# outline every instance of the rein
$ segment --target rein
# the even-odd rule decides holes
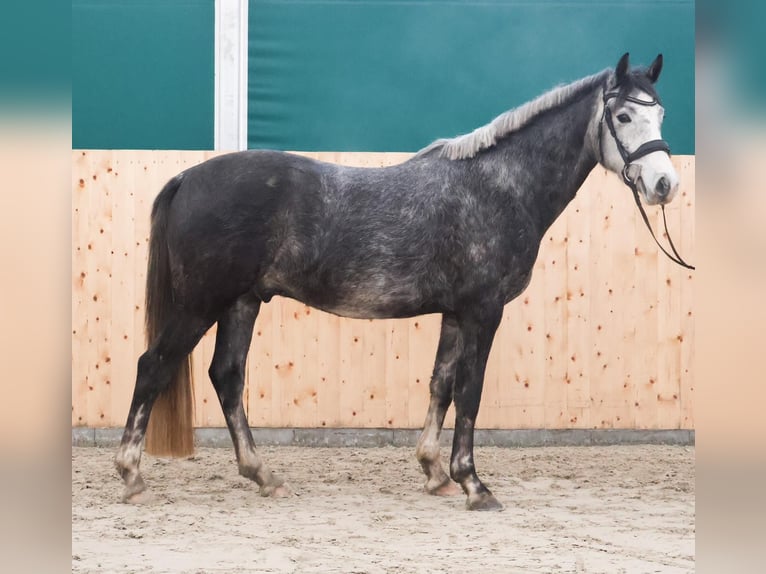
[[[672,254],[667,251],[659,242],[652,228],[644,208],[640,200],[636,182],[629,177],[628,168],[632,162],[651,153],[661,151],[670,155],[670,146],[662,139],[647,141],[631,153],[624,146],[618,137],[613,122],[611,110],[607,104],[610,99],[617,97],[617,92],[605,93],[603,97],[604,108],[599,126],[599,151],[602,161],[604,157],[603,152],[603,142],[602,138],[604,121],[606,123],[610,133],[624,162],[621,174],[623,181],[631,190],[640,213],[652,237],[659,248],[670,260],[687,269],[694,270],[695,267],[685,262],[676,249],[668,231],[664,204],[661,205],[665,235],[668,239]],[[658,99],[644,100],[627,96],[626,100],[640,105],[649,106],[658,105]]]

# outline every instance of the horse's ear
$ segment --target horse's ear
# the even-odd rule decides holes
[[[629,54],[627,51],[620,59],[617,65],[615,73],[616,73],[616,78],[618,85],[627,73],[629,66]]]
[[[646,74],[651,83],[654,84],[658,80],[663,64],[663,58],[662,54],[658,54],[656,58],[647,70]]]

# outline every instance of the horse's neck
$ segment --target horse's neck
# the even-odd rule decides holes
[[[507,192],[514,194],[534,219],[542,235],[567,206],[597,163],[592,137],[593,110],[600,92],[597,87],[592,92],[572,103],[546,112],[523,129],[498,143],[496,152],[487,156],[490,162],[497,162],[499,168],[509,172]]]

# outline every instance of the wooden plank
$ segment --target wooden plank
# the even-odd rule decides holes
[[[512,312],[508,327],[514,343],[509,346],[513,359],[510,366],[511,387],[514,391],[510,399],[510,405],[520,407],[513,418],[511,428],[539,428],[544,425],[545,410],[544,403],[546,389],[545,320],[544,267],[540,258],[535,265],[531,282],[525,292],[515,301],[509,305]],[[536,411],[531,407],[540,407]]]
[[[291,426],[314,428],[318,423],[318,381],[316,375],[318,366],[319,340],[318,313],[302,303],[294,302],[291,307],[293,314],[293,340],[297,343],[294,348],[296,362],[295,367],[296,375],[293,406],[295,407]]]
[[[437,315],[427,315],[408,319],[409,349],[409,374],[407,398],[408,414],[408,428],[421,428],[428,409],[430,398],[429,386],[433,368],[441,325],[441,318]]]
[[[304,348],[305,358],[305,368],[308,376],[304,377],[304,384],[302,389],[305,399],[310,406],[310,419],[303,423],[309,427],[317,427],[319,423],[319,392],[321,381],[318,375],[320,370],[322,347],[320,340],[322,319],[320,312],[304,305],[305,320],[310,337],[307,341]]]
[[[111,294],[111,254],[112,208],[110,196],[111,189],[107,181],[107,170],[111,163],[111,153],[104,153],[97,155],[90,155],[89,170],[85,176],[91,183],[88,192],[89,211],[91,222],[87,239],[89,289],[87,293],[91,315],[88,325],[88,346],[86,354],[89,363],[88,386],[89,395],[87,417],[90,423],[99,426],[106,426],[111,417],[110,413],[111,401],[111,360],[110,353]]]
[[[640,406],[635,399],[636,390],[632,369],[641,358],[636,352],[636,332],[635,319],[637,298],[643,297],[638,291],[636,279],[635,232],[634,222],[637,210],[629,189],[624,186],[618,177],[612,176],[620,185],[618,193],[611,193],[610,203],[614,206],[610,222],[608,242],[612,251],[609,282],[611,291],[608,292],[612,330],[614,336],[611,340],[611,360],[615,365],[615,378],[604,382],[613,390],[614,395],[613,404],[617,413],[614,422],[616,428],[633,428],[640,417]]]
[[[658,375],[656,387],[657,395],[657,417],[655,422],[656,428],[680,428],[680,384],[681,374],[680,369],[681,353],[680,348],[682,339],[680,309],[681,303],[682,278],[686,271],[662,254],[658,258],[657,276],[658,286],[658,338],[657,342],[658,360]],[[678,201],[665,206],[669,233],[680,228],[680,211]],[[659,225],[657,233],[663,243],[667,246],[667,236]]]
[[[495,335],[487,366],[483,393],[479,413],[478,424],[480,428],[494,428],[505,408],[505,403],[509,394],[509,387],[511,383],[511,376],[506,359],[509,353],[509,346],[512,342],[502,327],[509,313],[507,307],[503,309],[503,317]]]
[[[496,333],[487,364],[482,397],[477,424],[477,428],[493,428],[493,422],[498,420],[504,398],[506,394],[507,378],[507,364],[504,358],[508,353],[509,338],[506,330],[502,328],[503,320],[501,324]],[[507,316],[507,310],[503,309],[503,319]]]
[[[524,308],[526,314],[521,333],[526,336],[529,346],[525,360],[535,366],[535,371],[529,380],[531,393],[527,396],[528,402],[531,398],[535,402],[529,402],[529,406],[535,405],[540,407],[538,414],[543,417],[536,421],[533,428],[544,426],[546,408],[545,399],[548,363],[545,351],[546,339],[545,321],[547,302],[545,296],[545,282],[546,278],[544,257],[539,257],[534,267],[533,290],[528,290],[524,301],[530,301]],[[537,387],[533,390],[533,385]]]
[[[498,407],[503,411],[526,404],[526,391],[523,378],[524,369],[523,352],[522,345],[517,332],[521,332],[523,320],[521,307],[524,301],[528,301],[528,288],[520,297],[506,305],[504,309],[503,318],[496,335],[498,347],[501,351],[497,360],[498,367],[505,381],[499,388]],[[511,427],[517,424],[515,420],[506,421]]]
[[[635,308],[634,318],[636,329],[635,346],[641,351],[633,365],[633,382],[635,386],[635,400],[640,406],[635,424],[636,428],[656,428],[658,399],[657,387],[658,375],[658,365],[657,342],[659,305],[657,275],[658,256],[663,258],[641,218],[637,217],[634,221],[636,244],[636,273],[639,284],[636,294],[637,302]],[[656,212],[652,210],[646,212],[655,227],[657,222]]]
[[[318,325],[318,377],[317,416],[318,426],[334,428],[340,426],[341,417],[340,384],[340,354],[341,350],[340,329],[340,318],[336,315],[314,311],[317,315]]]
[[[361,423],[363,427],[372,428],[385,426],[386,416],[386,390],[384,373],[386,369],[388,361],[386,342],[387,320],[380,321],[366,320],[363,326],[364,331],[363,346],[363,415]]]
[[[363,390],[364,328],[363,321],[355,319],[341,319],[339,323],[339,347],[340,355],[338,380],[339,387],[340,425],[346,427],[362,427]]]
[[[136,361],[146,349],[145,326],[145,314],[144,310],[148,253],[148,242],[150,231],[150,216],[153,201],[160,190],[162,175],[158,173],[156,161],[153,157],[153,153],[148,151],[136,151],[128,161],[134,171],[134,178],[135,184],[132,192],[134,201],[135,214],[134,219],[134,249],[136,262],[134,313],[134,331],[133,335],[134,355]]]
[[[112,213],[111,254],[112,263],[111,270],[111,300],[109,304],[111,310],[109,359],[111,364],[110,377],[107,383],[111,387],[112,396],[106,426],[123,426],[132,399],[133,383],[136,372],[136,362],[133,356],[133,343],[132,336],[135,330],[135,314],[131,304],[136,298],[135,289],[136,258],[133,247],[135,212],[135,205],[131,193],[135,184],[134,172],[130,165],[125,163],[125,153],[113,152],[110,164],[104,177],[110,182],[111,192],[110,196]]]
[[[274,390],[274,396],[279,398],[278,406],[280,426],[296,426],[300,418],[300,398],[298,390],[302,376],[298,364],[302,355],[303,340],[298,334],[300,327],[298,323],[300,319],[299,308],[295,301],[283,298],[279,302],[279,310],[275,317],[276,321],[274,325],[277,330],[273,353],[275,368],[273,380],[276,386]]]
[[[567,233],[565,240],[567,247],[566,308],[567,351],[568,357],[566,379],[566,412],[563,422],[565,428],[588,428],[590,409],[590,359],[591,339],[589,315],[590,282],[589,261],[590,239],[590,219],[588,215],[591,208],[591,194],[581,191],[565,213]]]
[[[91,422],[88,417],[89,379],[88,351],[90,347],[88,340],[88,324],[91,319],[88,295],[90,280],[88,276],[89,258],[87,239],[89,235],[90,214],[89,207],[89,187],[96,185],[87,177],[90,170],[90,157],[86,151],[75,151],[73,155],[72,178],[72,335],[72,356],[71,360],[72,378],[72,426],[87,425]]]
[[[567,377],[568,334],[566,314],[567,268],[566,221],[561,217],[549,230],[543,240],[545,248],[541,256],[544,274],[542,285],[542,293],[545,309],[542,327],[545,333],[543,349],[545,360],[545,387],[544,391],[545,419],[544,424],[546,428],[562,428],[568,426],[565,422],[566,413]]]
[[[275,370],[275,360],[273,355],[275,314],[279,306],[279,299],[275,298],[271,303],[261,305],[259,313],[255,323],[253,336],[250,347],[247,368],[247,409],[249,425],[257,427],[270,427],[276,424],[273,415],[275,401],[273,387],[273,374]]]
[[[411,426],[408,409],[409,373],[409,328],[408,321],[401,319],[386,321],[386,351],[387,359],[384,377],[386,392],[386,414],[385,425],[394,428],[406,428]],[[421,419],[418,426],[422,426],[423,422]]]
[[[199,427],[222,427],[226,425],[218,397],[210,379],[208,372],[213,359],[215,347],[215,341],[217,334],[217,325],[213,325],[203,337],[195,349],[192,356],[192,375],[194,383],[194,397],[195,401],[194,416],[194,426]]]
[[[273,307],[272,314],[271,332],[270,337],[272,338],[271,357],[271,411],[269,415],[271,422],[271,426],[285,426],[285,405],[288,400],[285,390],[284,379],[285,375],[284,352],[284,344],[286,335],[284,323],[284,312],[285,299],[281,298],[274,298],[271,303]]]

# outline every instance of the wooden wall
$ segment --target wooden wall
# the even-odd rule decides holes
[[[598,167],[545,238],[530,287],[507,307],[490,358],[478,426],[485,428],[693,428],[694,351],[693,276],[659,254],[637,212],[630,192],[617,177]],[[72,424],[99,427],[123,426],[133,389],[137,358],[144,350],[143,309],[150,208],[154,197],[171,175],[212,156],[213,152],[73,151],[72,178]],[[422,425],[428,402],[428,385],[439,332],[439,316],[433,315],[404,320],[355,320],[338,318],[290,300],[275,298],[259,314],[249,358],[245,396],[250,425],[262,427],[367,427],[416,428]],[[694,262],[694,156],[674,157],[682,183],[678,198],[667,208],[669,228],[682,255]],[[214,344],[215,327],[203,339],[194,354],[197,426],[225,426],[222,414],[207,374]],[[314,153],[311,157],[352,165],[384,165],[403,161],[409,154]],[[648,208],[656,230],[662,224],[658,209]]]

